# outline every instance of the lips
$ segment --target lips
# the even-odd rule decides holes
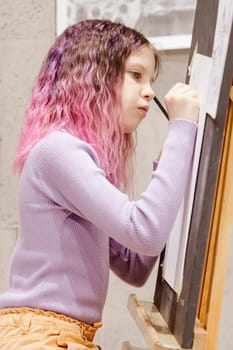
[[[139,109],[141,113],[145,116],[149,109],[149,107],[147,106],[140,106],[139,108],[138,106],[138,111]]]

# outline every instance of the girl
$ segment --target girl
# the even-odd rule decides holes
[[[137,201],[130,200],[126,192],[131,188],[132,174],[132,158],[135,148],[133,134],[141,120],[145,117],[154,94],[152,87],[159,68],[159,54],[142,34],[121,24],[103,20],[86,20],[71,26],[56,40],[43,64],[34,86],[14,164],[21,174],[19,188],[20,234],[12,257],[10,275],[10,290],[0,296],[0,350],[27,349],[98,349],[93,342],[96,329],[101,326],[101,319],[107,291],[110,267],[122,280],[139,287],[145,283],[158,256],[166,243],[182,200],[190,172],[197,128],[199,105],[197,94],[184,84],[177,84],[166,94],[165,101],[170,119],[168,135],[148,188]]]

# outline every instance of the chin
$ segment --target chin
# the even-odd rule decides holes
[[[140,120],[137,124],[125,127],[124,132],[126,134],[130,134],[136,131],[140,123]]]
[[[124,133],[127,134],[131,134],[135,132],[137,128],[137,127],[133,128],[129,128],[125,129]]]

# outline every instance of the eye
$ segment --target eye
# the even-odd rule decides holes
[[[142,78],[142,74],[140,72],[136,71],[130,71],[130,73],[135,80],[140,80]]]

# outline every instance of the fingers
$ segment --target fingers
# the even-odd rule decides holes
[[[181,83],[177,83],[172,87],[166,95],[164,99],[168,112],[170,119],[186,119],[197,123],[198,121],[199,111],[200,105],[198,93],[193,89],[189,85]]]
[[[172,96],[173,94],[177,95],[188,94],[193,94],[194,96],[198,96],[198,94],[196,90],[192,89],[191,88],[188,84],[180,83],[176,83],[169,91],[166,96]]]

